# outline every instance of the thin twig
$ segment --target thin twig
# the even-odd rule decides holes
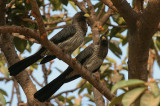
[[[102,7],[97,17],[98,21],[99,20],[101,16],[105,9],[105,4],[103,3]]]
[[[4,80],[8,81],[13,80],[13,77],[10,78],[6,77],[0,77],[0,80]]]
[[[79,2],[76,0],[70,0],[73,1],[83,12],[87,13],[87,11],[85,7],[85,3],[82,1],[83,2]]]
[[[48,83],[48,79],[47,81],[48,76],[47,72],[48,74],[48,71],[45,66],[45,64],[43,64],[42,67],[43,74],[44,80],[44,84],[47,85]]]
[[[86,82],[86,79],[82,84],[74,89],[62,92],[56,95],[51,97],[51,99],[55,98],[65,93],[73,92],[82,87]]]
[[[50,22],[44,22],[45,25],[50,25],[57,24],[61,22],[66,22],[71,20],[72,18],[69,17],[69,18],[58,20]],[[21,20],[30,22],[34,23],[38,23],[36,22],[38,21],[34,20],[27,18],[25,18]]]
[[[38,82],[31,73],[30,75],[34,82],[36,82],[39,86],[43,87],[43,85]]]
[[[13,0],[6,6],[6,10],[8,10],[16,1],[17,0]]]
[[[17,37],[21,39],[27,40],[33,43],[38,43],[39,45],[39,42],[32,38],[28,38],[23,35],[21,35],[18,33],[13,33],[12,35],[15,37]]]
[[[126,25],[118,26],[108,23],[106,23],[107,25],[118,28],[127,28],[127,26]]]
[[[17,97],[18,101],[18,104],[22,102],[20,92],[18,84],[16,80],[14,78],[14,83],[16,90]]]
[[[118,12],[117,8],[115,7],[111,1],[112,0],[100,0],[110,8],[116,12]]]
[[[51,31],[55,29],[63,28],[68,26],[72,24],[65,24],[67,25],[57,26],[50,28],[46,28],[46,31]]]
[[[14,92],[14,86],[15,86],[13,81],[12,89],[11,98],[9,104],[9,106],[11,106],[13,100]]]
[[[86,1],[89,9],[91,13],[91,14],[96,15],[95,12],[94,7],[91,2],[90,0],[83,0]]]

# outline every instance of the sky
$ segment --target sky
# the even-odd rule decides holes
[[[48,81],[49,82],[55,78],[61,73],[54,68],[56,67],[63,71],[64,70],[66,69],[68,65],[62,61],[58,59],[56,59],[55,58],[54,63],[52,66],[52,72],[50,76],[49,74]],[[69,83],[63,85],[55,94],[57,94],[63,91],[74,89],[79,81],[82,79],[80,78],[76,79],[76,80]],[[112,58],[115,59],[118,64],[120,64],[121,60],[123,60],[127,53],[127,49],[128,45],[127,43],[125,46],[120,45],[120,47],[123,51],[122,54],[121,59],[117,58],[109,49],[109,52],[107,56]],[[7,91],[8,95],[8,97],[5,97],[7,102],[8,100],[9,102],[11,95],[11,91],[12,83],[11,81],[7,83],[1,81],[0,84],[1,85],[0,88],[1,88]],[[41,70],[41,66],[39,66],[38,69],[33,72],[33,76],[41,83],[43,82],[43,72]],[[154,69],[153,77],[156,79],[160,79],[160,69],[157,64],[157,62],[155,62],[153,71]],[[39,44],[34,44],[32,47],[32,52],[30,53],[26,51],[24,52],[26,53],[21,56],[25,56],[26,57],[31,55],[37,51],[40,46]],[[71,18],[76,12],[69,4],[66,8],[70,11],[68,13]],[[27,101],[24,93],[22,89],[20,87],[20,91],[22,94],[22,101],[26,102]],[[55,34],[61,30],[62,29],[57,29],[59,30],[55,30],[49,35],[49,39],[50,38],[55,35]],[[83,106],[87,106],[88,102],[87,103],[87,98],[83,98],[82,100]],[[126,81],[128,77],[128,75],[127,71],[123,71],[120,73],[123,73],[125,77]],[[67,96],[71,96],[74,95],[78,98],[77,91],[68,94],[70,95]],[[12,106],[16,106],[17,101],[15,95],[13,101]],[[41,88],[41,87],[36,84],[36,86],[37,90]],[[58,14],[61,12],[57,11],[52,14]],[[89,33],[91,32],[90,28],[87,33]],[[123,34],[125,37],[126,33],[126,32],[124,32]],[[123,93],[121,92],[123,91],[119,91],[119,94]],[[129,3],[131,3],[131,0],[128,0]],[[47,66],[50,64],[48,63],[45,65]],[[96,1],[93,1],[93,3],[96,3]],[[65,24],[63,23],[62,23],[58,25]],[[86,93],[84,90],[83,94]],[[2,77],[1,73],[0,76],[1,77]],[[52,102],[54,101],[53,99]],[[91,104],[94,105],[96,104]],[[7,104],[6,106],[8,106]]]

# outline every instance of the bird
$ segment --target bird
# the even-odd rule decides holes
[[[89,71],[92,73],[98,71],[104,60],[108,52],[108,40],[106,36],[104,35],[103,34],[100,38],[99,44],[97,45],[93,45],[89,46],[86,48],[81,52],[77,55],[75,59]],[[82,76],[79,74],[70,67],[68,65],[68,68],[60,75],[55,79],[53,80],[34,94],[34,98],[38,99],[41,102],[43,102],[49,99],[62,85],[78,78]]]
[[[72,20],[72,24],[64,28],[49,40],[51,41],[64,51],[64,52],[69,54],[69,55],[73,54],[71,53],[82,44],[86,35],[87,29],[87,17],[84,12],[78,12],[73,16]],[[34,63],[40,59],[42,59],[40,63],[41,64],[43,64],[56,58],[56,56],[54,55],[48,50],[44,47],[42,46],[36,53],[16,63],[9,67],[9,71],[11,76],[15,76],[25,69],[26,68]]]

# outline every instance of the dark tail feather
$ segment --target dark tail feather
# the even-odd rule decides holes
[[[44,87],[42,88],[34,94],[34,97],[37,99],[41,102],[43,102],[47,100],[64,84],[64,79],[61,77],[60,77],[56,78],[56,79],[52,81]]]
[[[56,56],[46,56],[45,59],[44,57],[40,63],[41,64],[43,64],[52,60],[56,58]]]
[[[11,76],[15,76],[26,68],[31,65],[37,61],[42,58],[39,54],[35,54],[22,60],[16,63],[10,67],[9,66],[9,71]]]

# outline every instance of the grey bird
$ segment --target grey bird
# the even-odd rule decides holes
[[[76,56],[76,60],[82,64],[89,71],[93,73],[94,72],[98,71],[103,62],[103,61],[106,56],[108,52],[108,40],[106,36],[104,35],[103,34],[100,38],[100,40],[99,45],[92,46],[94,45],[89,46],[81,52]],[[68,67],[63,73],[44,87],[42,88],[34,94],[34,97],[40,101],[43,102],[49,99],[62,85],[66,83],[76,79],[82,76],[79,74],[70,67]]]
[[[83,43],[87,30],[87,26],[85,13],[83,12],[77,12],[72,19],[72,25],[68,26],[64,28],[49,40],[53,41],[52,42],[62,49],[63,49],[63,51],[71,55],[73,51],[77,48]],[[41,47],[36,53],[16,63],[10,67],[9,66],[9,71],[11,76],[15,76],[25,69],[26,68],[34,63],[40,59],[42,59],[43,60],[39,63],[42,64],[43,64],[47,62],[56,58],[56,56],[51,53],[46,49],[43,47]]]

